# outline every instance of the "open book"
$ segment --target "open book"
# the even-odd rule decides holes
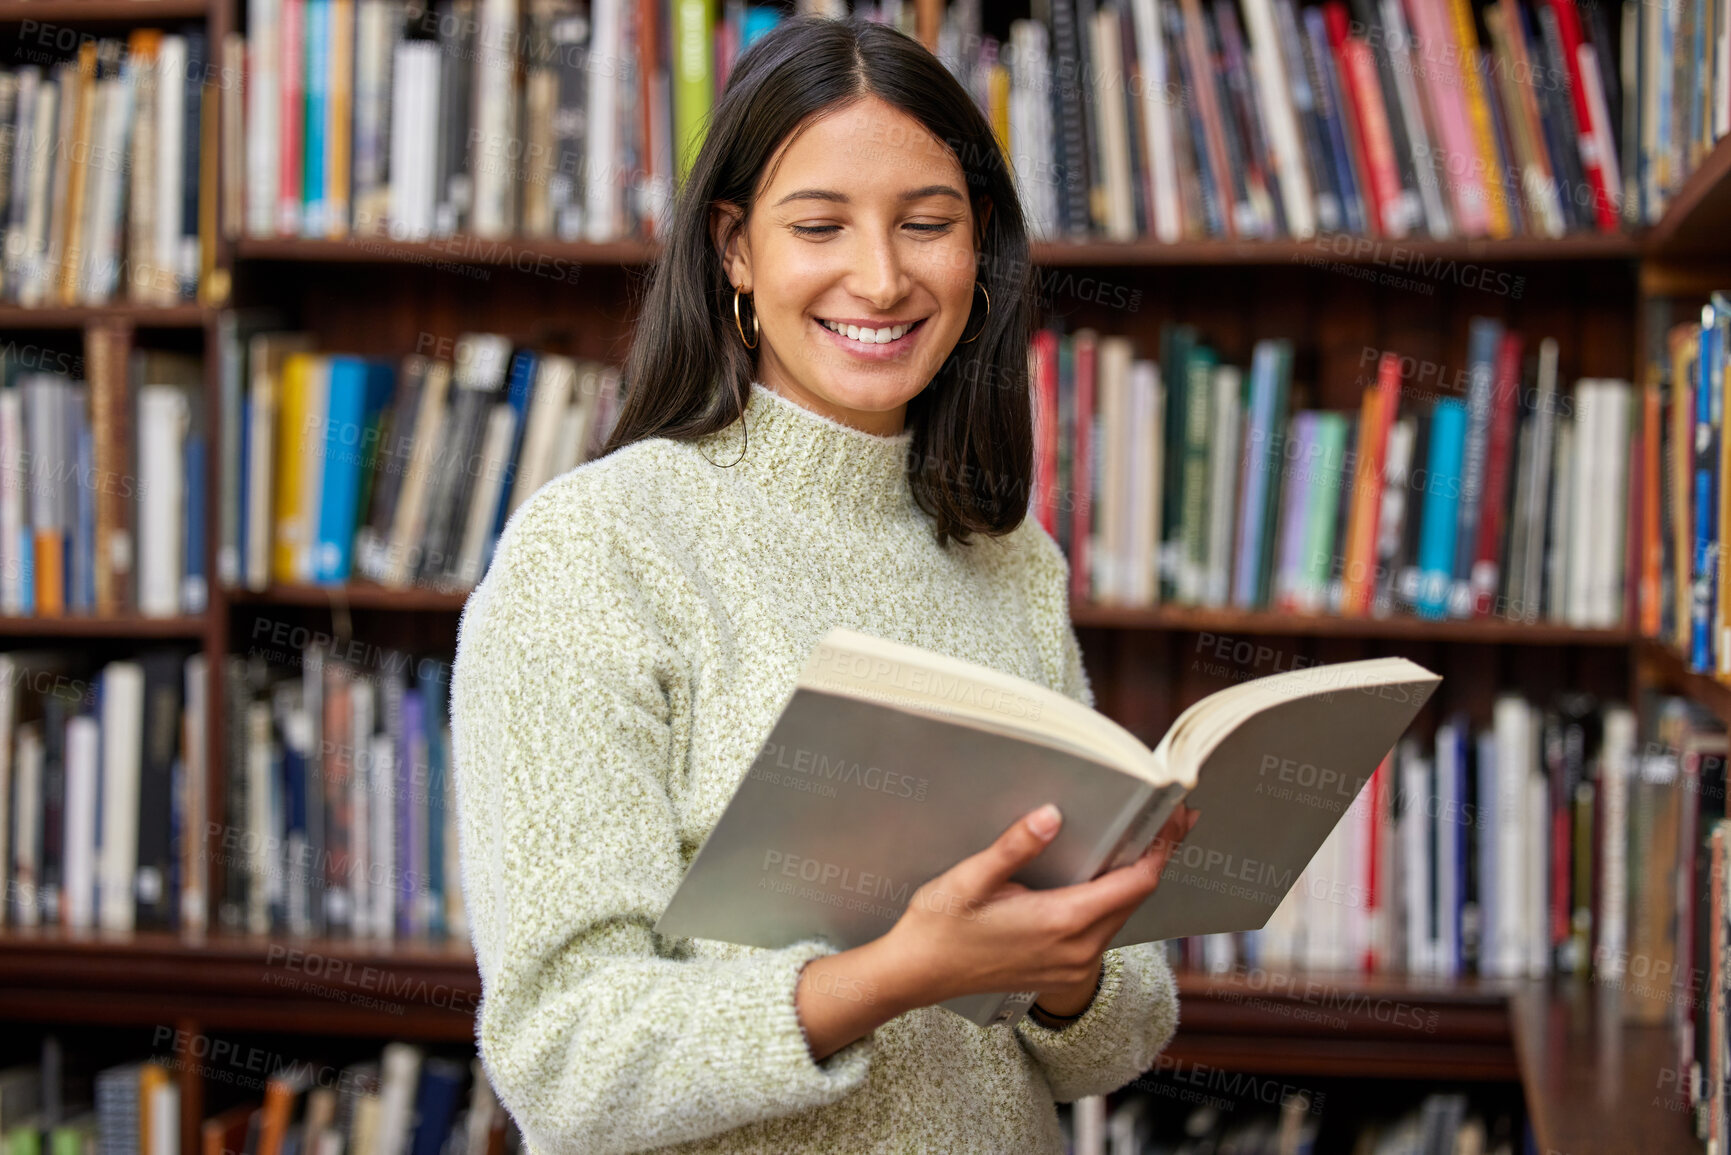
[[[990,844],[1019,817],[1050,801],[1064,814],[1060,833],[1015,880],[1035,889],[1076,884],[1139,858],[1181,800],[1201,814],[1166,866],[1160,885],[1125,924],[1112,946],[1262,927],[1441,679],[1407,659],[1387,658],[1311,667],[1232,685],[1186,708],[1152,752],[1122,726],[1062,694],[997,670],[839,628],[818,643],[769,737],[655,927],[658,934],[776,948],[820,936],[846,950],[881,936],[898,920],[917,887]],[[1034,1000],[1035,992],[969,995],[942,1004],[982,1025],[1016,1022]]]

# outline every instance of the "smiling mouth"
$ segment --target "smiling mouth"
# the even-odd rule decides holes
[[[900,340],[923,325],[925,318],[912,322],[877,328],[848,325],[819,318],[818,323],[833,333],[863,345],[884,345]]]

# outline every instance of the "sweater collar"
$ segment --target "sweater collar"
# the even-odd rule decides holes
[[[705,456],[714,464],[741,469],[791,504],[799,507],[888,511],[913,505],[906,470],[913,434],[909,428],[889,437],[870,433],[834,421],[753,381],[743,418],[702,439]]]

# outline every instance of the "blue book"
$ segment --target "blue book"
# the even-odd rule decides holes
[[[425,803],[426,857],[425,880],[428,905],[425,932],[435,938],[446,933],[445,908],[446,904],[445,873],[446,793],[449,765],[444,737],[447,714],[443,706],[450,699],[444,664],[436,662],[420,663],[418,679],[426,707],[423,711],[426,753]]]
[[[1439,620],[1447,614],[1457,536],[1457,514],[1467,422],[1466,407],[1456,399],[1438,399],[1433,408],[1430,444],[1427,451],[1428,475],[1425,486],[1419,547],[1420,584],[1417,608],[1420,617]]]
[[[34,532],[26,525],[19,531],[19,558],[21,589],[20,616],[31,616],[35,613],[34,590]]]
[[[1474,317],[1469,324],[1467,423],[1456,524],[1457,528],[1450,595],[1450,617],[1472,617],[1471,571],[1474,563],[1478,537],[1482,495],[1487,468],[1489,426],[1491,420],[1496,355],[1503,336],[1503,326],[1492,318]]]
[[[1306,51],[1312,71],[1314,102],[1334,169],[1347,231],[1362,235],[1369,232],[1364,201],[1353,166],[1342,111],[1342,100],[1323,13],[1320,7],[1308,7],[1301,14],[1308,40]]]
[[[1277,373],[1277,350],[1274,341],[1262,340],[1254,348],[1250,377],[1250,402],[1246,419],[1244,452],[1232,601],[1238,608],[1252,608],[1257,604],[1258,580],[1263,565],[1262,532],[1272,475],[1277,463],[1274,455],[1273,432],[1278,426],[1274,413],[1275,378]]]
[[[521,348],[514,355],[508,379],[506,401],[516,413],[515,430],[503,473],[503,482],[492,529],[483,555],[482,568],[484,572],[491,557],[493,546],[503,529],[510,506],[510,500],[515,478],[515,470],[521,450],[532,389],[537,376],[541,358],[536,351]]]
[[[68,608],[75,612],[92,612],[95,607],[94,559],[95,523],[94,504],[95,484],[78,484],[76,488],[76,526],[72,536],[70,562]],[[77,476],[81,478],[93,478],[93,433],[82,415],[78,415],[76,432]]]
[[[206,445],[203,433],[195,430],[188,433],[184,445],[186,514],[181,611],[187,614],[201,614],[206,608],[208,585],[205,563],[207,519],[206,514]]]
[[[418,689],[410,688],[403,693],[395,772],[397,900],[396,907],[396,932],[399,937],[413,937],[418,931],[422,915],[421,896],[425,883],[425,810],[418,803],[426,781],[422,699]]]
[[[459,1093],[468,1072],[463,1065],[451,1059],[434,1057],[426,1059],[422,1067],[415,1102],[415,1126],[407,1155],[439,1155],[451,1134],[459,1104]]]
[[[304,11],[304,46],[305,50],[302,188],[302,236],[323,237],[326,229],[325,127],[328,116],[327,110],[329,65],[328,54],[331,0],[306,0]]]
[[[389,366],[351,356],[334,356],[330,358],[318,525],[313,552],[313,578],[320,582],[346,582],[352,571],[354,541],[364,467],[369,464],[376,446],[376,423],[389,391]]]
[[[1702,308],[1697,367],[1693,477],[1694,501],[1694,560],[1691,585],[1690,669],[1705,674],[1713,669],[1711,630],[1716,605],[1717,573],[1715,542],[1717,538],[1719,431],[1718,414],[1722,405],[1717,394],[1723,382],[1722,359],[1715,309],[1711,303]]]
[[[743,34],[740,41],[742,51],[775,27],[782,16],[778,8],[754,5],[745,9],[743,20]]]

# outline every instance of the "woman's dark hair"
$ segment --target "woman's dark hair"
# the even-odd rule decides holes
[[[978,292],[965,331],[980,335],[952,351],[929,385],[908,403],[909,482],[917,504],[934,518],[939,542],[968,541],[971,532],[1000,535],[1020,524],[1028,507],[1033,449],[1027,361],[1030,319],[1028,238],[1011,172],[985,116],[944,65],[919,43],[887,26],[853,20],[797,18],[778,25],[741,56],[716,107],[707,134],[679,193],[664,247],[641,305],[625,373],[626,396],[604,453],[652,436],[690,440],[726,427],[741,414],[755,373],[752,356],[735,331],[733,292],[710,228],[713,207],[731,203],[749,217],[761,177],[783,143],[813,117],[873,95],[910,116],[951,149],[965,172],[978,223],[978,279],[991,295],[989,317]]]

